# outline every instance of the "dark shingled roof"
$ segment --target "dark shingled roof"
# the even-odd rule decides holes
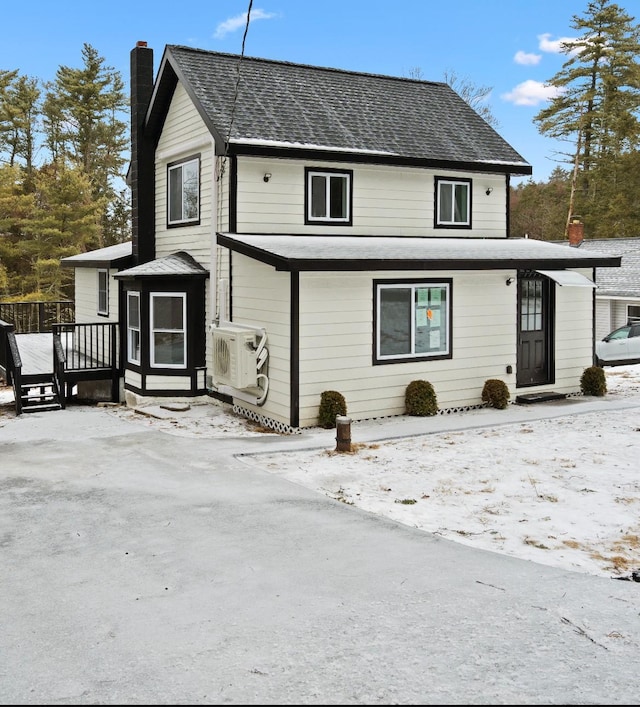
[[[242,145],[319,150],[378,157],[381,161],[449,166],[459,164],[468,169],[472,165],[481,170],[517,174],[531,174],[531,166],[446,83],[425,81],[246,57],[242,61],[237,101],[233,110],[240,56],[201,50],[169,44],[165,50],[155,91],[156,105],[150,113],[150,123],[163,120],[161,115],[178,79],[182,82],[220,146],[226,141],[233,112],[230,140],[231,151]]]
[[[183,251],[182,251],[148,262],[144,263],[120,272],[115,277],[119,279],[126,279],[144,277],[209,277],[209,272],[202,266],[189,254]]]
[[[611,238],[605,239],[584,240],[577,249],[581,251],[596,254],[621,256],[621,264],[620,268],[612,267],[598,267],[596,274],[596,279],[598,286],[597,294],[622,297],[640,297],[640,238]]]

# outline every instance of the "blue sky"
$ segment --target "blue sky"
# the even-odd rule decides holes
[[[575,36],[570,27],[573,15],[584,16],[589,0],[458,0],[454,3],[431,0],[399,0],[383,3],[360,0],[254,0],[245,49],[245,55],[404,77],[417,68],[425,80],[443,81],[446,71],[479,87],[492,87],[488,105],[499,122],[498,131],[533,167],[533,180],[545,181],[568,146],[540,136],[532,119],[545,104],[547,94],[544,84],[560,69],[566,57],[558,52],[558,40]],[[153,49],[156,70],[166,43],[234,53],[241,51],[248,0],[111,0],[99,4],[76,0],[4,2],[2,10],[3,36],[0,45],[0,69],[13,70],[45,80],[52,80],[59,65],[80,67],[83,42],[91,44],[105,59],[107,64],[120,71],[128,89],[130,51],[140,39]],[[634,3],[619,2],[632,16]]]

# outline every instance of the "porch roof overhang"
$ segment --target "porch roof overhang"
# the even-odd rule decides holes
[[[62,267],[111,268],[127,267],[132,264],[132,241],[126,242],[79,254],[62,258],[61,263]]]
[[[461,238],[429,237],[256,234],[217,233],[217,243],[233,251],[272,266],[278,271],[301,272],[420,270],[473,270],[516,269],[557,271],[569,268],[620,267],[621,257],[581,251],[575,248],[527,238],[495,238],[465,237]]]
[[[595,288],[597,287],[596,283],[583,275],[574,271],[560,270],[538,270],[539,273],[554,280],[558,285],[563,286],[586,287]]]

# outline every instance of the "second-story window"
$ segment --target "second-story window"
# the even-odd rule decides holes
[[[352,171],[334,170],[323,170],[306,168],[306,223],[326,223],[351,225],[352,175]]]
[[[199,157],[193,157],[169,165],[167,174],[168,186],[168,226],[174,226],[198,223],[200,218],[199,203],[200,190],[199,183],[200,162]]]
[[[436,202],[436,210],[435,227],[471,228],[471,180],[459,180],[440,177],[436,177],[435,182],[436,192],[435,196]]]

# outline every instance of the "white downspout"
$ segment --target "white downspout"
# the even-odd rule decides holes
[[[211,197],[212,209],[210,243],[210,266],[209,287],[210,325],[209,330],[213,329],[216,323],[217,297],[217,283],[218,253],[216,233],[219,216],[218,195],[218,166],[214,139],[211,140],[212,163],[212,178]]]

